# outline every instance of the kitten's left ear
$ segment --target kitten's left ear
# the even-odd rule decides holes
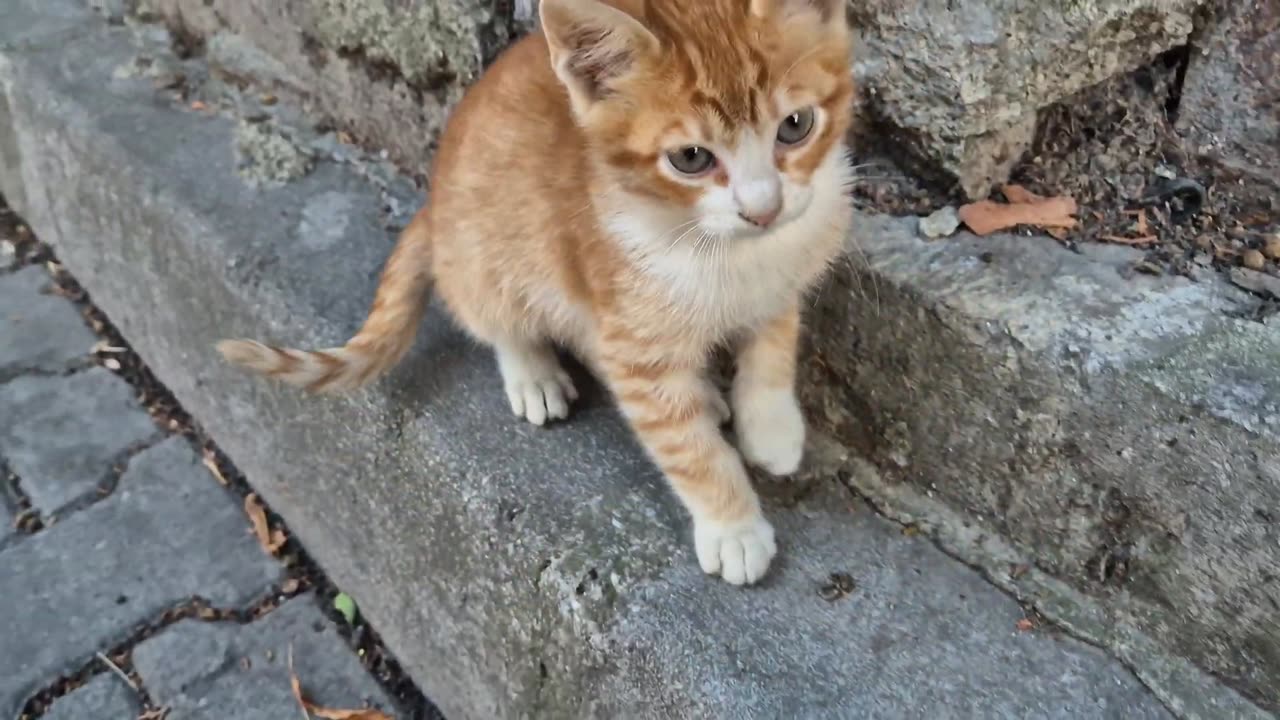
[[[846,9],[846,0],[751,0],[750,8],[752,15],[761,18],[769,19],[780,13],[784,18],[790,16],[803,13],[817,13],[824,23],[833,26],[839,25],[842,29],[847,22]]]
[[[659,43],[656,37],[635,18],[623,11],[595,0],[542,0],[539,8],[541,24],[549,45],[553,69],[569,92],[575,113],[581,117],[595,103],[609,95],[618,80],[633,70],[638,62],[658,52]]]

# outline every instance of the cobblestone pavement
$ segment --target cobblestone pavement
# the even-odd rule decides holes
[[[0,705],[0,720],[41,717],[69,720],[179,719],[270,720],[304,717],[290,687],[290,658],[309,700],[338,708],[377,707],[395,718],[439,717],[413,688],[406,697],[403,678],[381,684],[371,671],[365,647],[334,620],[323,586],[293,561],[274,558],[256,539],[243,503],[222,473],[212,471],[190,436],[148,413],[134,387],[102,360],[103,344],[43,264],[19,266],[12,244],[0,237],[0,411]]]

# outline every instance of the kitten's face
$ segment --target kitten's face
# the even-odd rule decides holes
[[[849,123],[852,86],[849,74],[849,47],[842,0],[756,0],[702,0],[686,3],[650,0],[640,29],[613,29],[614,40],[629,32],[649,33],[629,43],[623,70],[595,87],[598,96],[585,103],[575,97],[575,109],[609,180],[626,193],[655,226],[670,227],[675,236],[658,240],[672,243],[680,233],[728,238],[757,236],[785,226],[806,213],[816,190],[827,177],[815,172],[838,158]]]

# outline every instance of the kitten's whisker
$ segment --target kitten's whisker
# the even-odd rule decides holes
[[[675,227],[671,232],[689,226],[666,247],[666,251],[670,251],[686,237],[691,233],[698,229],[697,221],[693,220]]]

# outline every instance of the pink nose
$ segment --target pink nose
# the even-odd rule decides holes
[[[765,211],[749,213],[745,211],[740,212],[740,217],[751,224],[761,228],[767,228],[775,222],[781,211],[781,206],[777,205]]]

